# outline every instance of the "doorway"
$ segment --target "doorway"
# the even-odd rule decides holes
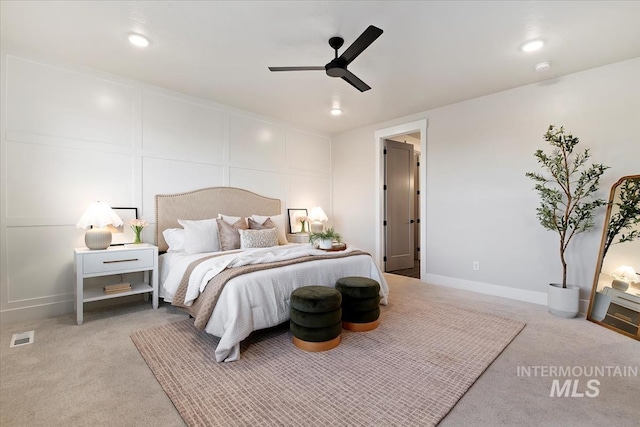
[[[403,273],[419,278],[426,276],[426,221],[426,198],[424,192],[419,190],[426,188],[426,172],[423,161],[426,157],[426,139],[427,119],[420,120],[376,131],[375,136],[377,169],[376,174],[379,190],[376,194],[376,218],[378,226],[376,232],[376,260],[383,271],[393,272],[394,274]],[[410,156],[405,152],[400,161],[394,160],[394,162],[413,165],[411,178],[407,173],[404,183],[404,188],[410,187],[413,180],[413,188],[410,192],[400,191],[403,196],[402,206],[399,210],[406,216],[404,225],[400,223],[401,243],[394,242],[395,229],[388,230],[389,222],[385,223],[387,219],[387,207],[398,210],[392,200],[388,201],[385,194],[385,185],[396,185],[391,183],[384,183],[387,176],[384,150],[388,140],[400,140],[403,144],[406,136],[414,137],[413,145],[421,154],[422,167],[420,165],[420,157]],[[394,264],[396,260],[402,258],[410,261],[409,268],[401,268],[397,270],[398,266]],[[409,193],[411,197],[411,206],[409,206]],[[399,224],[395,224],[397,230]],[[391,265],[387,264],[391,259]],[[411,241],[411,245],[406,244]]]
[[[393,272],[406,270],[414,268],[415,252],[414,242],[415,222],[414,200],[415,196],[414,183],[414,149],[411,143],[397,141],[393,139],[386,139],[384,151],[384,206],[385,212],[384,221],[385,233],[384,237],[385,241],[385,272]]]

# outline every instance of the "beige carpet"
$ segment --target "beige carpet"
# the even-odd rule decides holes
[[[341,345],[327,352],[307,353],[294,347],[287,326],[282,326],[253,334],[243,343],[241,361],[229,363],[216,363],[214,357],[216,338],[194,328],[190,319],[133,333],[130,337],[187,424],[191,426],[268,426],[359,426],[421,426],[436,425],[451,409],[483,372],[524,327],[524,323],[437,303],[396,296],[389,306],[382,308],[380,328],[365,333],[343,332]]]

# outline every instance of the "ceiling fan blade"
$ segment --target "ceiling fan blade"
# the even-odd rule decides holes
[[[353,86],[357,89],[362,92],[363,92],[368,90],[372,88],[369,86],[348,70],[345,70],[345,75],[341,78]]]
[[[316,71],[320,70],[324,71],[326,67],[322,66],[299,66],[295,67],[268,67],[270,71],[274,72],[281,71]]]
[[[380,29],[374,26],[370,25],[342,54],[339,58],[345,61],[346,65],[350,63],[372,43],[384,32]]]

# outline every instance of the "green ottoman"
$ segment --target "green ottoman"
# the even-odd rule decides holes
[[[358,332],[369,331],[377,328],[379,325],[380,307],[379,309],[380,297],[380,286],[378,282],[372,279],[364,277],[352,276],[339,279],[336,283],[336,288],[342,295],[342,325],[344,329]]]
[[[316,352],[330,350],[340,344],[342,325],[342,294],[334,288],[323,286],[305,286],[294,290],[291,294],[290,329],[293,336],[292,340],[295,346],[306,351]]]

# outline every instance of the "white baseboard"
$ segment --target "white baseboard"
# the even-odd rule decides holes
[[[470,291],[527,302],[543,305],[547,305],[547,294],[543,292],[538,292],[520,289],[485,283],[450,277],[431,274],[426,274],[426,281],[432,284]]]
[[[58,302],[31,306],[18,308],[13,308],[0,311],[0,323],[5,324],[21,322],[60,316],[74,312],[74,301],[72,300]]]
[[[469,291],[521,301],[542,305],[547,305],[547,293],[533,291],[479,282],[456,278],[431,274],[427,274],[425,281],[431,284]],[[583,314],[587,312],[589,301],[581,299],[579,311]]]
[[[62,316],[74,313],[74,306],[75,302],[72,300],[65,301],[8,309],[0,311],[0,323],[5,324],[36,320],[41,319]],[[151,294],[135,294],[109,299],[85,303],[84,308],[85,311],[99,308],[110,307],[114,307],[119,305],[143,300],[145,296]]]

